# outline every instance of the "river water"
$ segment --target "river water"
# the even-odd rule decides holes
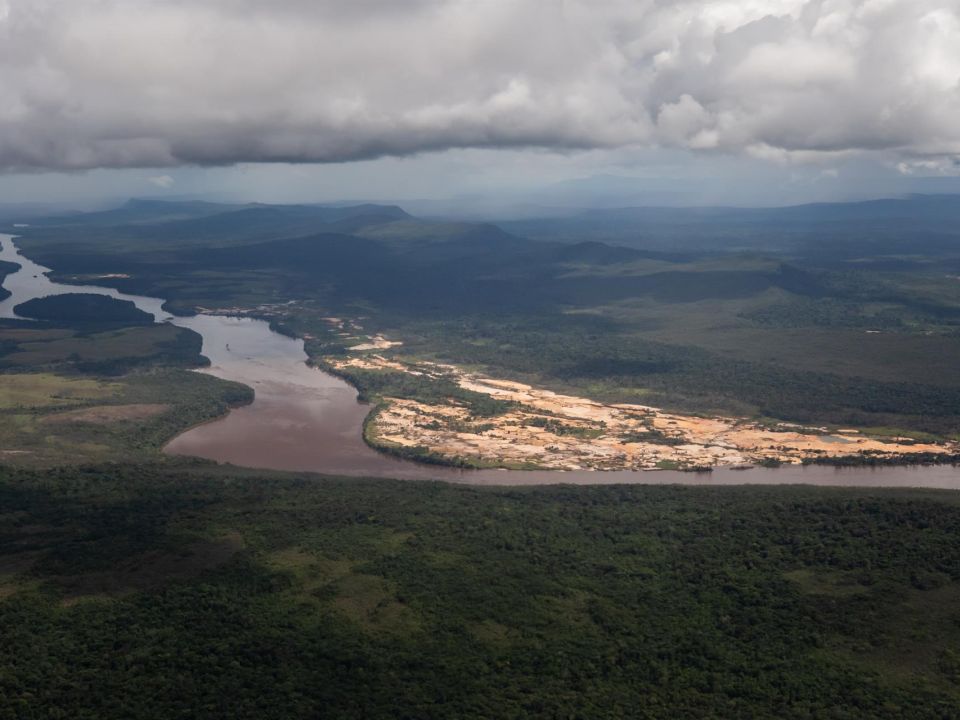
[[[303,341],[276,334],[265,321],[220,315],[174,316],[162,309],[163,299],[125,294],[108,287],[54,283],[46,277],[47,269],[20,255],[11,235],[0,234],[0,259],[19,264],[22,269],[8,276],[2,285],[13,295],[0,303],[0,318],[16,317],[13,307],[32,298],[74,292],[94,293],[134,302],[138,308],[152,314],[157,322],[167,322],[196,331],[203,337],[202,351],[212,365],[199,371],[248,385],[256,390],[253,404],[233,410],[225,417],[193,428],[173,439],[164,450],[169,454],[195,456],[246,467],[345,475],[437,480],[484,485],[597,484],[804,484],[873,487],[919,487],[960,489],[960,468],[941,466],[866,468],[837,468],[822,466],[739,469],[720,468],[704,474],[666,471],[550,471],[460,470],[395,459],[369,448],[362,440],[362,424],[370,406],[358,403],[356,391],[339,378],[308,366]]]

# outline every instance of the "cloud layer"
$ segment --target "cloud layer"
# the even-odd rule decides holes
[[[239,162],[338,162],[459,147],[539,147],[558,150],[639,146],[666,146],[739,153],[781,161],[883,150],[901,155],[904,163],[939,162],[960,154],[960,0],[414,0],[402,3],[384,0],[0,0],[0,168],[8,170],[229,164]]]

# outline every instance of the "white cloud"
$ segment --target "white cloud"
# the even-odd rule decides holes
[[[232,164],[239,162],[336,162],[464,147],[539,147],[558,150],[663,146],[736,153],[783,162],[872,151],[896,152],[904,161],[960,154],[960,3],[956,0],[529,0],[439,0],[346,2],[294,0],[0,0],[0,168],[11,170]]]
[[[161,175],[159,176],[155,176],[148,179],[150,183],[161,189],[169,189],[175,185],[175,179],[169,175]]]
[[[896,167],[899,173],[903,175],[920,175],[924,176],[949,175],[956,175],[960,174],[960,164],[954,159],[940,158],[942,159],[922,159],[903,161],[899,162]]]

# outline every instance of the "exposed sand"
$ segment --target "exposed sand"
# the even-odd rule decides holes
[[[93,280],[112,279],[128,279],[132,277],[130,274],[124,273],[108,273],[104,274],[78,274],[70,275],[69,277],[77,281],[88,282]]]
[[[378,444],[426,448],[449,458],[468,457],[495,466],[574,470],[581,469],[616,470],[674,467],[685,468],[748,465],[768,461],[797,464],[808,458],[857,455],[894,456],[916,453],[956,453],[960,448],[956,443],[935,444],[914,442],[908,439],[867,437],[852,427],[830,432],[823,428],[807,428],[787,422],[770,427],[742,418],[682,415],[647,406],[630,404],[606,404],[574,396],[564,395],[520,383],[477,376],[448,365],[429,363],[410,364],[376,355],[327,359],[333,367],[402,372],[454,379],[462,388],[518,404],[512,410],[491,418],[473,417],[467,408],[453,401],[431,404],[406,399],[386,398],[371,427]]]
[[[350,351],[363,351],[386,350],[403,344],[399,341],[390,341],[380,335],[376,335],[369,338],[367,342],[352,346],[347,349]]]

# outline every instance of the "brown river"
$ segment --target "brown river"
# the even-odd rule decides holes
[[[370,407],[357,402],[357,391],[340,379],[307,365],[302,341],[277,334],[262,320],[218,315],[175,317],[162,309],[163,299],[124,294],[107,287],[53,283],[45,275],[49,270],[20,255],[11,236],[0,234],[0,259],[18,263],[22,269],[8,276],[3,285],[13,295],[0,303],[0,317],[15,317],[14,306],[32,298],[71,292],[97,293],[134,302],[139,308],[154,315],[156,322],[169,322],[198,332],[203,338],[203,354],[211,360],[211,366],[200,371],[248,385],[256,391],[253,404],[233,410],[224,417],[189,430],[173,439],[164,450],[167,454],[195,456],[246,467],[355,476],[371,476],[490,485],[589,484],[633,483],[650,484],[804,484],[871,487],[919,487],[960,489],[960,468],[944,466],[865,468],[835,468],[824,466],[739,469],[719,468],[708,474],[665,471],[552,471],[460,470],[396,459],[370,449],[362,440],[362,422]]]

